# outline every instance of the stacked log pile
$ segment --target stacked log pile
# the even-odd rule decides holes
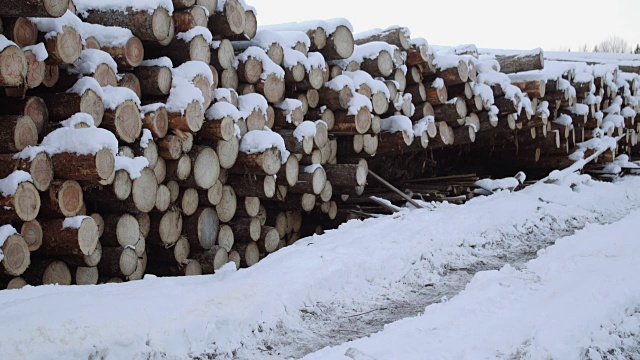
[[[146,273],[164,276],[211,274],[228,262],[247,268],[274,251],[354,217],[365,216],[373,194],[397,202],[415,199],[458,202],[471,196],[474,175],[496,166],[544,173],[598,153],[602,162],[613,160],[617,153],[632,153],[637,143],[640,82],[639,67],[552,60],[546,62],[540,49],[529,52],[483,51],[471,46],[436,49],[401,26],[355,34],[348,20],[338,19],[257,27],[256,10],[240,0],[112,2],[105,6],[86,0],[33,0],[26,3],[8,0],[0,10],[4,31],[0,38],[0,116],[4,125],[0,131],[0,244],[2,252],[0,288],[14,288],[29,284],[91,284],[141,279]],[[387,183],[415,189],[407,195]],[[383,178],[368,176],[372,170]]]

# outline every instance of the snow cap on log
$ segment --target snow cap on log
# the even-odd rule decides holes
[[[45,38],[47,39],[53,37],[57,34],[63,32],[63,27],[68,27],[72,28],[81,34],[81,29],[83,22],[74,14],[70,11],[68,9],[63,16],[55,18],[29,18],[30,21],[34,23],[37,27],[39,31],[45,33]]]
[[[90,218],[89,216],[84,216],[80,216],[68,217],[63,221],[62,226],[63,229],[67,228],[78,229],[79,229],[82,223],[85,219]]]
[[[356,91],[355,87],[354,82],[349,76],[344,75],[340,75],[329,81],[324,84],[325,87],[335,91],[341,91],[344,87],[348,87],[352,92]]]
[[[153,137],[151,131],[148,129],[143,129],[142,131],[142,135],[140,139],[140,146],[142,149],[146,149],[148,147],[149,143],[149,142],[153,140]]]
[[[36,57],[36,60],[40,62],[45,61],[48,57],[49,55],[46,49],[46,47],[44,43],[40,43],[33,45],[22,48],[23,52],[31,51]]]
[[[8,176],[3,179],[0,179],[0,194],[5,197],[12,196],[14,195],[20,183],[27,182],[33,182],[31,175],[28,172],[20,170],[16,170]]]
[[[385,51],[393,57],[393,55],[398,48],[397,46],[388,44],[388,43],[380,41],[376,41],[360,45],[355,45],[353,53],[349,58],[341,60],[336,60],[332,62],[345,70],[350,61],[354,61],[359,64],[363,63],[367,59],[376,59],[381,52]],[[396,63],[396,59],[394,58],[394,64],[398,66],[402,65]],[[457,61],[456,64],[457,67]]]
[[[351,115],[356,115],[361,108],[366,107],[369,111],[369,112],[373,111],[371,100],[366,96],[354,92],[352,97],[349,103],[348,114]],[[409,95],[411,94],[406,94]]]
[[[385,132],[394,133],[399,132],[403,132],[413,139],[414,135],[414,130],[412,121],[407,117],[403,115],[395,115],[381,120],[381,130]]]
[[[287,123],[292,123],[292,119],[291,116],[292,112],[296,109],[302,108],[302,106],[303,106],[301,101],[297,99],[288,99],[290,98],[286,99],[282,102],[274,105],[274,107],[278,109],[283,110],[286,112],[286,119]]]
[[[47,135],[39,146],[30,146],[18,153],[14,155],[14,158],[28,158],[32,160],[36,156],[41,152],[45,152],[50,155],[54,155],[60,153],[75,153],[81,155],[95,154],[104,148],[108,148],[111,153],[115,155],[118,149],[118,141],[113,133],[105,129],[93,127],[77,129],[75,128],[63,127],[53,131]]]
[[[89,114],[85,113],[77,113],[65,120],[60,122],[60,125],[64,127],[75,128],[81,124],[85,124],[89,127],[94,127],[94,121],[93,117]]]
[[[165,56],[156,59],[152,59],[141,61],[143,62],[139,65],[148,67],[150,66],[167,67],[171,69],[173,68],[173,64],[170,58]]]
[[[102,88],[103,90],[103,96],[102,98],[105,109],[115,110],[119,105],[128,100],[133,101],[139,108],[141,104],[140,100],[136,94],[132,90],[122,87],[106,86]]]
[[[271,148],[276,148],[280,151],[282,164],[285,164],[290,154],[290,152],[286,150],[283,138],[277,133],[272,131],[268,128],[265,127],[264,130],[253,130],[246,133],[242,138],[239,150],[248,154],[259,153]]]
[[[100,64],[106,64],[117,74],[117,65],[110,54],[104,51],[95,49],[84,49],[81,53],[79,58],[73,63],[73,67],[68,67],[67,72],[72,74],[92,75]]]
[[[200,26],[196,26],[188,31],[179,33],[176,36],[176,38],[182,40],[187,43],[191,42],[196,36],[202,36],[208,45],[213,45],[213,36],[208,28]]]
[[[294,31],[276,31],[265,29],[259,29],[254,38],[249,41],[234,42],[234,47],[242,49],[252,46],[256,46],[266,50],[273,44],[278,44],[285,48],[293,48],[296,44],[301,43],[305,44],[306,48],[308,49],[311,43],[309,38],[305,32],[293,30]]]
[[[226,102],[219,102],[214,104],[206,111],[205,116],[208,120],[219,120],[224,118],[228,116],[236,122],[242,118],[237,108],[231,104]]]
[[[238,98],[238,94],[237,93],[234,89],[228,88],[217,88],[212,92],[212,96],[214,100],[218,101],[225,101],[230,103],[234,103],[234,98]]]
[[[335,32],[338,27],[343,26],[347,27],[353,33],[353,27],[349,20],[342,18],[333,18],[335,19],[321,20],[315,20],[300,22],[295,22],[279,24],[263,26],[260,27],[261,30],[288,31],[301,31],[305,32],[319,28],[323,28],[328,37]]]
[[[84,42],[86,38],[95,38],[101,47],[118,47],[125,46],[130,39],[134,37],[133,33],[129,29],[113,26],[104,26],[104,25],[82,22],[78,29],[79,32]]]
[[[157,8],[161,7],[165,8],[169,13],[169,16],[173,14],[174,9],[172,0],[138,0],[134,1],[120,0],[74,0],[74,5],[75,3],[77,13],[83,16],[88,16],[88,11],[93,10],[107,11],[111,10],[124,12],[126,13],[129,8],[135,11],[148,11],[151,15]]]
[[[177,113],[184,114],[189,104],[195,101],[199,102],[201,106],[204,106],[205,101],[201,91],[190,82],[183,78],[173,78],[171,91],[166,104],[167,111]]]
[[[293,132],[293,136],[299,141],[303,141],[303,139],[308,138],[315,137],[317,129],[315,122],[306,120],[299,124]]]
[[[373,78],[370,74],[362,70],[358,70],[353,72],[345,71],[341,74],[350,77],[353,81],[356,90],[358,90],[363,84],[370,88],[372,94],[380,92],[384,93],[387,100],[390,100],[391,96],[388,88],[384,82],[380,80]]]
[[[97,80],[92,77],[81,77],[74,85],[74,86],[66,91],[68,93],[74,93],[81,96],[88,90],[92,90],[94,92],[102,99],[104,99],[104,94],[103,89],[97,81]]]
[[[114,171],[124,170],[128,173],[131,180],[135,180],[141,176],[141,172],[144,168],[149,166],[149,160],[143,156],[132,158],[126,156],[116,155],[115,160]]]
[[[251,57],[262,61],[263,71],[261,75],[261,79],[267,79],[268,75],[273,74],[280,79],[284,79],[285,75],[284,70],[270,59],[264,50],[260,48],[255,46],[251,46],[243,52],[237,56],[234,64],[234,68],[238,69],[239,62],[246,62],[247,59]]]
[[[12,225],[8,224],[6,225],[0,226],[0,248],[3,246],[8,237],[12,235],[17,234],[17,231]],[[4,260],[4,255],[1,249],[0,250],[0,261]]]
[[[268,103],[264,96],[260,94],[256,93],[251,93],[244,95],[238,96],[238,109],[243,117],[249,114],[255,110],[259,110],[266,118],[267,115]]]
[[[176,68],[172,69],[172,75],[174,78],[179,77],[183,78],[191,82],[199,75],[204,77],[208,80],[210,84],[214,84],[214,79],[213,74],[210,67],[205,63],[201,61],[189,61],[184,63]]]

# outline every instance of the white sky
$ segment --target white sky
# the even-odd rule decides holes
[[[412,33],[412,37],[425,37],[431,45],[455,45],[471,43],[483,48],[526,49],[541,47],[546,50],[565,50],[569,48],[575,51],[585,43],[592,49],[594,45],[611,36],[617,35],[623,38],[633,47],[640,42],[640,0],[535,0],[531,1],[513,0],[438,0],[417,1],[401,0],[384,1],[369,0],[245,0],[258,10],[258,25],[263,25],[298,21],[345,17],[353,24],[355,32],[397,25],[408,27]]]

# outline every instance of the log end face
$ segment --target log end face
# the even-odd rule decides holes
[[[101,124],[104,114],[104,107],[102,99],[92,90],[87,90],[82,96],[80,104],[80,112],[87,113],[91,115],[94,121],[94,124],[97,128]]]
[[[97,225],[93,218],[89,217],[84,219],[81,223],[77,233],[79,247],[83,255],[91,255],[95,250],[97,246],[99,239],[99,230]]]
[[[279,170],[281,166],[281,156],[280,151],[275,148],[269,148],[264,153],[262,168],[265,174],[270,175],[275,175]]]
[[[127,42],[125,46],[125,56],[127,65],[134,68],[139,66],[143,60],[144,56],[144,48],[142,43],[140,39],[136,37],[131,37]]]
[[[370,129],[372,120],[371,119],[371,112],[365,107],[360,108],[355,116],[355,125],[356,129],[359,134],[364,134]]]
[[[119,139],[127,143],[133,143],[140,135],[142,128],[142,123],[139,110],[136,104],[130,100],[125,100],[116,110],[115,120],[116,134],[119,138]]]
[[[84,204],[82,188],[78,182],[73,180],[66,180],[62,185],[57,195],[57,200],[62,214],[66,217],[72,217],[78,215]]]
[[[57,35],[56,47],[55,50],[59,61],[65,64],[73,64],[77,60],[78,60],[82,51],[82,47],[81,36],[73,27],[63,26],[63,32]]]
[[[60,17],[65,14],[65,13],[70,6],[70,0],[42,0],[46,11],[51,17]]]
[[[2,246],[2,250],[4,257],[1,262],[4,267],[5,272],[14,276],[19,276],[27,269],[30,264],[30,252],[27,244],[21,235],[16,234],[8,237]]]
[[[123,250],[119,260],[119,266],[121,271],[124,276],[128,276],[134,273],[138,265],[138,257],[134,249],[128,247]]]
[[[14,198],[15,212],[22,221],[30,221],[35,220],[39,212],[41,203],[40,197],[38,191],[32,183],[28,182],[24,182],[19,184],[15,193],[13,196]]]
[[[194,168],[193,170],[196,183],[201,189],[208,189],[213,186],[218,179],[220,170],[220,164],[216,152],[212,149],[207,147],[198,153],[197,157],[194,163]]]
[[[54,284],[65,285],[70,285],[72,281],[72,276],[69,268],[64,262],[60,261],[52,261],[46,268],[42,277],[42,285]]]
[[[32,146],[37,144],[38,136],[38,132],[35,124],[32,119],[28,116],[21,116],[17,121],[15,126],[14,137],[14,147],[19,151],[23,150],[26,146]]]
[[[173,20],[166,9],[161,6],[154,11],[152,19],[152,25],[153,35],[158,42],[165,42],[170,37]],[[175,25],[172,26],[175,27]]]
[[[325,170],[321,167],[317,167],[319,168],[316,168],[313,174],[312,181],[312,186],[314,194],[318,195],[322,192],[324,188],[327,181],[327,178]]]
[[[48,189],[53,179],[53,167],[51,159],[46,153],[42,152],[37,154],[31,162],[29,171],[32,177],[34,185],[38,191],[44,191]]]
[[[104,148],[96,153],[95,160],[95,164],[97,172],[101,179],[106,180],[114,177],[115,162],[115,158],[113,154],[108,148]]]
[[[242,34],[244,31],[246,20],[244,8],[242,6],[237,0],[226,1],[224,8],[224,12],[226,17],[226,20],[232,33],[237,34]]]
[[[355,43],[352,32],[346,27],[341,25],[337,27],[335,31],[331,36],[335,46],[335,50],[338,56],[343,59],[347,59],[354,53]]]
[[[132,193],[131,195],[134,203],[140,212],[149,212],[154,208],[157,195],[157,190],[158,186],[155,174],[150,168],[144,168],[141,172],[141,176],[133,181],[132,188]]]

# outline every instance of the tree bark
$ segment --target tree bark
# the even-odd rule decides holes
[[[99,233],[97,225],[91,216],[82,220],[79,228],[75,228],[71,227],[63,228],[64,219],[39,219],[43,230],[43,243],[39,250],[39,253],[55,256],[74,255],[91,255],[96,249],[99,238]]]

